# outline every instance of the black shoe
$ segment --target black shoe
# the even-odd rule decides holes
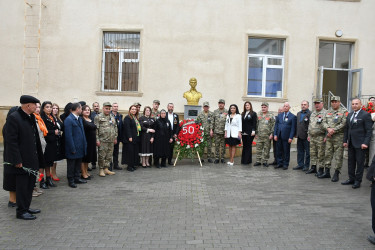
[[[305,167],[301,170],[304,172],[308,171],[310,169],[307,167]]]
[[[57,185],[52,182],[52,178],[50,177],[46,177],[46,182],[47,186],[52,187],[57,187]]]
[[[344,185],[352,185],[356,182],[353,180],[348,179],[340,184]]]
[[[168,165],[173,165],[173,163],[172,162],[168,162]],[[204,160],[202,160],[200,161],[204,162]]]
[[[287,170],[288,168],[288,166],[283,166],[282,168],[283,170]]]
[[[36,216],[31,214],[27,212],[26,212],[22,214],[18,214],[17,213],[16,218],[26,220],[35,220],[36,218]]]
[[[355,182],[352,186],[353,190],[354,189],[360,188],[361,183],[359,181],[355,181]]]
[[[28,211],[28,213],[32,214],[36,214],[41,212],[41,210],[39,209],[33,209],[29,208]]]
[[[74,182],[70,182],[68,183],[69,187],[73,188],[77,188],[77,186]]]
[[[127,169],[127,171],[133,172],[135,170],[133,168],[128,166]]]
[[[156,168],[160,169],[162,167],[160,165],[156,165]]]
[[[281,168],[283,168],[283,165],[276,165],[274,168],[276,169]]]
[[[335,170],[335,172],[331,180],[332,182],[336,182],[339,181],[339,176],[340,172],[337,170]]]
[[[89,176],[86,178],[83,177],[83,176],[79,177],[83,180],[91,180],[91,176]]]
[[[375,237],[373,236],[368,236],[367,239],[369,242],[375,245]]]
[[[316,177],[317,175],[318,179],[321,174],[322,176],[324,172],[324,168],[319,168],[316,174],[315,175]]]
[[[219,160],[217,158],[214,162],[214,164],[218,164],[219,162]]]
[[[80,178],[79,179],[75,179],[74,182],[76,184],[83,184],[87,183],[87,181]]]
[[[264,168],[265,167],[268,167],[270,165],[267,163],[263,163]]]
[[[225,160],[223,159],[221,159],[221,163],[225,163]]]
[[[123,170],[123,168],[117,165],[113,168],[116,170]]]
[[[329,168],[325,168],[324,174],[323,172],[322,174],[317,176],[317,177],[321,179],[326,178],[331,178],[330,171],[330,169]]]
[[[201,163],[204,163],[204,159],[201,159]]]
[[[252,165],[254,166],[260,166],[262,164],[259,162],[257,162]]]
[[[269,165],[277,165],[277,161],[275,160]]]
[[[46,183],[44,179],[41,179],[40,184],[40,188],[43,189],[49,189],[49,188]]]
[[[159,166],[163,167],[167,167],[165,163],[163,163]]]
[[[302,170],[303,168],[303,166],[297,166],[292,169],[294,170]]]
[[[209,163],[213,163],[212,159],[209,158],[208,161]]]
[[[12,208],[17,206],[18,205],[14,202],[9,201],[8,203],[8,207],[12,207]]]
[[[91,170],[92,168],[92,170],[96,169],[96,164],[92,164]]]
[[[306,171],[306,174],[309,174],[316,173],[316,166],[314,165],[312,165],[310,169]]]

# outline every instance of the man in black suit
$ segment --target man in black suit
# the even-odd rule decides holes
[[[372,122],[370,114],[365,111],[361,110],[362,105],[361,100],[356,98],[352,100],[351,106],[353,111],[348,115],[347,120],[347,125],[344,134],[344,138],[343,143],[344,147],[348,147],[348,169],[349,179],[341,183],[343,185],[352,185],[353,189],[359,188],[362,181],[363,174],[364,170],[364,163],[365,151],[368,147],[371,139],[372,128],[373,122]]]
[[[372,210],[372,229],[375,234],[375,171],[370,171],[375,169],[375,155],[372,160],[371,166],[369,168],[367,175],[367,179],[371,180],[372,183],[371,188],[371,198],[370,198]],[[367,237],[368,241],[375,245],[375,237],[371,235]]]
[[[299,170],[306,171],[309,169],[310,165],[310,142],[307,140],[308,136],[308,130],[310,119],[311,112],[309,109],[309,102],[305,100],[301,102],[301,111],[297,113],[296,131],[297,143],[297,158],[298,166],[294,167],[293,170]]]
[[[274,168],[283,168],[283,170],[287,170],[289,165],[290,157],[290,146],[292,142],[295,135],[296,129],[296,120],[297,120],[295,115],[289,112],[290,106],[288,102],[285,102],[283,108],[284,106],[284,112],[278,115],[276,120],[274,132],[274,140],[277,141],[277,159],[278,165]]]
[[[173,150],[175,143],[175,141],[178,135],[179,131],[179,118],[177,114],[172,112],[174,111],[174,104],[172,103],[168,103],[167,107],[168,111],[167,117],[170,122],[172,127],[172,131],[173,141],[174,142],[170,143],[170,155],[168,159],[168,163],[169,165],[173,165],[172,160],[173,154]]]
[[[34,214],[42,212],[38,209],[31,209],[30,206],[32,199],[32,194],[36,180],[36,176],[25,171],[23,167],[37,172],[39,168],[43,168],[44,160],[41,144],[37,128],[35,116],[33,114],[36,109],[36,103],[40,103],[39,100],[34,97],[26,95],[22,95],[20,99],[21,106],[17,110],[7,117],[6,123],[4,127],[4,172],[16,186],[16,204],[17,202],[16,218],[26,220],[33,220],[37,218]]]

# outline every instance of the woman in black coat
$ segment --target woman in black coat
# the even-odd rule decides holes
[[[52,180],[51,175],[51,169],[57,157],[57,142],[60,132],[58,128],[57,123],[55,119],[52,114],[52,104],[49,100],[42,103],[41,110],[41,116],[46,126],[48,133],[45,137],[46,143],[47,143],[44,154],[45,164],[46,164],[44,169],[46,178],[46,180],[42,179],[40,182],[40,187],[44,189],[48,189],[48,186],[52,187],[56,187]],[[41,172],[43,173],[43,168]]]
[[[93,120],[91,120],[91,110],[89,106],[85,104],[82,108],[82,118],[85,135],[87,143],[87,149],[86,154],[82,160],[81,169],[81,178],[86,180],[90,180],[91,176],[88,172],[88,163],[92,163],[97,161],[97,157],[96,136],[96,132],[97,128]]]
[[[157,168],[164,167],[166,167],[166,159],[169,157],[170,153],[170,145],[173,141],[172,136],[172,131],[170,122],[166,116],[166,112],[163,108],[160,113],[160,118],[155,121],[154,127],[155,131],[154,140],[154,159],[155,159],[154,163]],[[159,165],[159,161],[161,157],[162,161],[161,159],[161,165]]]
[[[139,149],[139,137],[141,129],[140,123],[137,118],[138,114],[137,105],[132,105],[129,109],[129,113],[124,119],[122,129],[123,143],[122,160],[121,164],[127,164],[127,170],[132,172],[136,169],[135,165],[139,163],[138,153]]]
[[[242,151],[241,164],[248,164],[252,163],[252,144],[256,133],[257,121],[257,113],[253,111],[252,105],[251,102],[247,101],[244,104],[244,110],[241,115],[242,119],[242,137],[243,147]]]

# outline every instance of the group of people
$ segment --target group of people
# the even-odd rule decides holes
[[[56,183],[60,180],[56,173],[56,166],[61,160],[66,159],[68,185],[72,188],[76,188],[78,184],[83,184],[92,178],[90,171],[98,165],[100,178],[115,174],[114,170],[122,170],[119,161],[120,142],[123,144],[121,164],[127,165],[127,170],[133,172],[140,166],[144,168],[155,166],[159,168],[172,165],[173,149],[180,130],[179,116],[174,111],[174,104],[169,102],[166,109],[159,110],[160,100],[154,100],[152,107],[146,106],[141,114],[141,103],[135,103],[129,107],[128,114],[124,117],[118,111],[118,103],[103,102],[101,113],[99,102],[94,102],[91,109],[85,102],[69,103],[65,106],[63,114],[59,115],[60,107],[48,100],[40,104],[39,100],[31,96],[20,96],[21,106],[12,108],[9,112],[3,131],[4,139],[4,189],[10,192],[9,206],[17,207],[17,218],[26,219],[35,219],[35,213],[40,212],[30,209],[31,196],[38,196],[43,193],[42,189],[56,188]],[[291,114],[289,103],[284,103],[276,116],[268,110],[269,104],[263,101],[259,115],[254,111],[251,102],[245,101],[241,114],[237,104],[232,104],[226,109],[224,99],[219,99],[217,109],[211,112],[209,103],[204,101],[202,110],[195,120],[202,125],[206,142],[207,162],[216,164],[225,162],[225,146],[229,145],[229,166],[233,166],[237,145],[242,144],[241,164],[252,164],[252,143],[256,139],[256,161],[253,166],[269,166],[270,150],[273,142],[275,160],[272,164],[277,168],[288,169],[290,160],[290,148],[293,138],[297,137],[298,166],[292,169],[301,169],[308,174],[315,173],[318,178],[331,178],[330,171],[332,159],[335,155],[335,172],[332,178],[333,182],[338,182],[343,160],[343,148],[347,146],[349,150],[349,179],[341,184],[359,188],[362,179],[366,150],[370,145],[373,123],[369,114],[361,110],[362,106],[360,99],[351,100],[353,112],[349,114],[341,108],[340,97],[336,96],[331,99],[331,107],[328,111],[323,108],[323,101],[319,98],[314,99],[315,110],[311,113],[308,101],[302,101],[301,110],[297,115]],[[37,183],[34,175],[29,175],[27,169],[21,170],[22,166],[45,175]],[[375,154],[372,149],[369,159]],[[215,151],[211,148],[215,144]]]

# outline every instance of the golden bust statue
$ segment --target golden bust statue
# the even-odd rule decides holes
[[[187,104],[190,105],[198,105],[199,99],[202,98],[202,94],[196,90],[197,81],[196,78],[191,78],[189,81],[189,85],[191,86],[190,90],[185,92],[183,95],[183,97],[187,99]]]

